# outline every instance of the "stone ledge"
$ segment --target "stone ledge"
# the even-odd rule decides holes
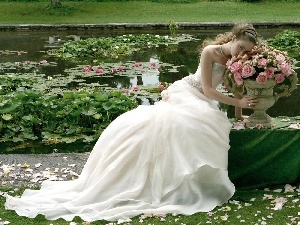
[[[0,31],[7,31],[30,30],[73,30],[75,29],[80,30],[111,29],[111,30],[118,29],[168,29],[168,25],[165,23],[108,23],[104,24],[0,24]],[[233,26],[233,22],[178,22],[179,29],[204,29],[208,30],[213,29],[221,29],[231,27]],[[300,21],[296,21],[292,22],[251,22],[257,28],[293,28],[295,27],[300,28]]]

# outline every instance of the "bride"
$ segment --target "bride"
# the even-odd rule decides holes
[[[247,54],[257,43],[257,33],[251,24],[239,23],[234,26],[231,32],[218,35],[214,40],[206,40],[203,44],[199,66],[195,74],[186,77],[174,83],[162,93],[162,100],[154,105],[150,106],[141,106],[120,116],[111,123],[101,135],[93,149],[78,179],[73,181],[44,181],[40,190],[26,190],[20,198],[7,195],[5,205],[6,209],[15,210],[19,215],[34,218],[40,213],[50,220],[62,218],[70,222],[76,215],[87,221],[105,220],[112,221],[129,218],[145,213],[176,213],[190,215],[199,212],[207,212],[228,201],[234,193],[235,187],[229,179],[227,170],[229,143],[229,135],[231,124],[224,113],[219,110],[215,101],[236,106],[236,118],[242,118],[241,108],[251,108],[257,104],[257,99],[252,97],[234,98],[222,94],[215,89],[222,81],[226,62],[230,57],[240,54]]]

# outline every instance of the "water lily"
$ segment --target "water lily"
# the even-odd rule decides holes
[[[156,67],[156,62],[152,62],[151,61],[150,66],[152,69]]]
[[[47,60],[42,60],[40,63],[43,65],[47,64]]]
[[[136,67],[139,67],[143,64],[141,62],[137,62],[133,65]]]
[[[116,68],[112,68],[111,71],[113,74],[117,72],[117,69]]]
[[[94,72],[102,74],[104,71],[102,68],[98,68],[94,70],[96,71]]]
[[[132,89],[133,91],[137,91],[140,90],[140,87],[136,85],[136,87],[135,85]]]
[[[158,87],[160,90],[164,90],[165,88],[165,86],[163,84],[159,83]]]
[[[83,72],[89,72],[92,68],[92,66],[88,65],[90,66],[87,66],[83,68]]]

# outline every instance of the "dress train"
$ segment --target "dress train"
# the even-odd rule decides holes
[[[227,167],[229,144],[229,133],[231,126],[225,114],[219,110],[215,103],[208,98],[183,78],[171,85],[167,91],[167,98],[151,106],[140,106],[135,109],[123,114],[113,121],[101,135],[94,147],[78,179],[73,181],[47,181],[43,182],[40,190],[26,190],[20,198],[7,195],[5,205],[6,209],[15,210],[19,215],[33,218],[39,214],[45,215],[46,219],[53,220],[60,218],[70,221],[77,215],[86,221],[105,220],[111,221],[130,218],[145,213],[176,213],[190,215],[199,212],[207,212],[224,203],[233,195],[235,189],[228,177]]]

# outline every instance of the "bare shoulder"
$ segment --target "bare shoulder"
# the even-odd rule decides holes
[[[213,54],[215,50],[215,46],[213,45],[209,45],[203,48],[202,55],[212,55]]]
[[[209,45],[205,47],[202,52],[201,56],[208,57],[212,58],[213,59],[218,55],[217,51],[218,47],[217,45]]]
[[[207,45],[203,50],[201,56],[201,60],[203,60],[212,64],[215,62],[216,63],[225,64],[226,61],[223,60],[225,60],[224,55],[223,57],[219,51],[220,45]]]
[[[203,63],[201,64],[205,64],[207,65],[212,64],[212,63],[215,59],[214,60],[215,56],[215,46],[213,45],[209,45],[207,46],[206,46],[203,50],[201,54],[201,59],[199,60]]]

